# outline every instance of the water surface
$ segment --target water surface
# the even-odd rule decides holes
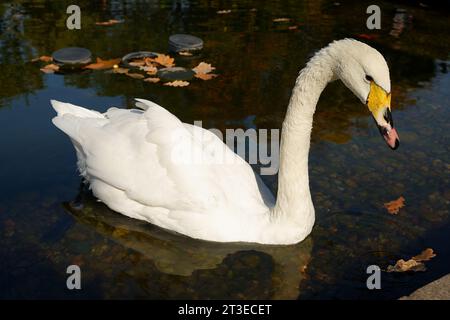
[[[0,298],[138,298],[151,299],[174,298],[310,298],[397,298],[450,271],[448,245],[450,232],[449,207],[449,106],[450,98],[448,8],[382,1],[382,30],[369,32],[365,27],[365,9],[371,3],[363,1],[227,1],[78,1],[82,9],[82,31],[68,31],[65,26],[66,10],[71,1],[4,1],[0,6],[0,146],[1,154],[0,177]],[[340,83],[332,83],[322,95],[315,114],[310,157],[311,190],[318,220],[312,234],[299,245],[283,247],[246,244],[214,244],[175,235],[148,224],[123,217],[95,200],[80,184],[74,151],[68,138],[50,123],[54,113],[48,102],[52,98],[103,111],[112,106],[132,107],[134,96],[149,99],[165,107],[187,123],[202,119],[204,127],[227,128],[280,128],[297,73],[313,53],[334,39],[358,37],[381,51],[390,64],[393,95],[393,117],[401,139],[401,146],[395,153],[386,147],[365,107]],[[78,46],[89,48],[97,58],[116,58],[137,50],[167,52],[168,37],[174,33],[191,33],[205,40],[205,48],[199,56],[175,59],[178,66],[192,67],[201,61],[212,63],[220,77],[210,81],[197,81],[184,88],[170,88],[104,72],[87,72],[46,75],[30,60],[63,47]],[[365,287],[367,265],[376,264],[383,268],[401,258],[407,259],[428,247],[434,248],[438,256],[428,263],[426,273],[382,274],[382,290],[370,291]],[[82,291],[66,290],[66,267],[71,264],[82,265]],[[397,216],[388,215],[382,204],[400,196],[406,198],[406,205]],[[114,18],[125,22],[111,27],[95,26],[95,22]],[[275,193],[277,176],[268,176],[263,178]],[[274,23],[273,18],[291,18],[290,23]],[[230,14],[216,14],[222,9],[232,9]]]

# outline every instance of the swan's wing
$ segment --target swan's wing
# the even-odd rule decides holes
[[[182,123],[179,119],[162,107],[138,98],[139,102],[149,106],[144,116],[147,120],[148,132],[146,136],[146,141],[157,145],[160,164],[167,170],[168,174],[179,190],[188,196],[188,207],[202,209],[210,214],[213,210],[231,212],[235,211],[244,212],[256,212],[267,209],[258,186],[258,182],[253,171],[249,165],[231,150],[213,133],[200,127]]]
[[[227,147],[212,133],[204,129],[183,124],[179,119],[162,107],[145,100],[137,100],[148,107],[145,112],[125,110],[113,108],[104,114],[78,113],[78,109],[63,112],[53,119],[54,124],[70,136],[81,157],[84,157],[86,178],[92,182],[103,183],[124,193],[128,199],[147,207],[161,208],[162,212],[172,215],[172,219],[184,219],[193,221],[194,217],[186,217],[190,214],[237,214],[253,212],[258,214],[267,209],[258,188],[257,180],[250,166]],[[184,156],[186,150],[191,154],[187,162]],[[228,163],[220,162],[223,158],[235,160]],[[204,137],[199,139],[198,133],[203,133]],[[209,160],[206,165],[203,159]]]

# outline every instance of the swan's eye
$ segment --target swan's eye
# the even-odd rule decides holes
[[[371,81],[373,81],[373,78],[369,75],[367,75],[366,74],[365,79],[370,82]]]

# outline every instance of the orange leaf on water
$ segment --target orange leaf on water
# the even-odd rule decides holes
[[[398,214],[398,213],[400,209],[401,208],[405,206],[404,201],[405,203],[405,198],[402,196],[400,196],[397,200],[389,201],[391,202],[384,203],[384,207],[386,208],[389,213],[394,215]]]
[[[154,59],[156,58],[146,57],[144,59],[145,65],[150,66],[154,66]]]
[[[108,21],[98,22],[94,23],[97,25],[102,26],[108,26],[113,25],[124,22],[119,20],[113,19],[109,19]]]
[[[396,272],[417,271],[425,271],[426,269],[425,264],[422,262],[427,261],[436,256],[432,248],[427,248],[419,254],[406,261],[402,259],[398,260],[394,266],[390,265],[387,268],[387,272]]]
[[[394,266],[390,265],[387,268],[387,272],[396,272],[417,271],[424,271],[426,270],[425,266],[422,262],[418,262],[412,259],[410,259],[406,261],[402,259],[399,259]]]
[[[106,60],[102,60],[101,58],[97,58],[97,62],[95,63],[90,64],[84,67],[84,68],[88,69],[97,70],[109,69],[114,67],[114,65],[119,64],[121,60],[121,58]]]
[[[118,68],[114,67],[113,72],[119,74],[124,74],[128,73],[129,69],[117,67]]]
[[[191,52],[187,51],[181,51],[177,53],[181,56],[192,56],[193,54]]]
[[[197,66],[192,69],[196,74],[206,74],[214,70],[216,68],[211,66],[213,65],[204,62],[200,62]]]
[[[172,67],[175,65],[174,62],[174,58],[171,57],[167,55],[161,54],[157,54],[159,55],[155,58],[150,58],[149,61],[152,61],[157,63],[163,66],[168,67]]]
[[[197,79],[198,78],[202,80],[210,80],[218,76],[217,74],[209,73],[208,74],[204,73],[197,73],[194,75]]]
[[[423,261],[427,261],[436,256],[436,255],[433,250],[434,249],[428,248],[427,248],[418,255],[412,257],[412,259],[419,262]]]
[[[288,22],[292,19],[288,18],[276,18],[271,21],[275,22]]]
[[[145,77],[144,75],[137,73],[126,73],[124,74],[132,78],[137,79],[144,79]]]
[[[168,82],[164,84],[165,86],[180,87],[184,87],[189,85],[190,83],[187,81],[175,80],[177,81]]]
[[[154,78],[150,77],[143,80],[143,81],[152,83],[156,83],[160,81],[160,78],[152,77]]]
[[[54,59],[50,56],[44,56],[46,55],[33,59],[32,58],[32,62],[42,61],[45,62],[52,62],[53,60]]]
[[[150,75],[154,75],[157,73],[158,69],[155,67],[151,65],[149,66],[144,66],[140,67],[140,69],[146,72]]]
[[[132,66],[137,67],[144,66],[147,64],[142,60],[139,60],[135,61],[129,62],[129,65]]]
[[[59,70],[60,67],[58,65],[54,64],[49,64],[40,69],[43,72],[48,74],[53,73]]]

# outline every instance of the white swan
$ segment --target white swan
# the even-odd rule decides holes
[[[365,44],[349,38],[332,43],[315,54],[300,73],[296,81],[282,128],[278,190],[276,202],[268,189],[254,173],[251,167],[231,150],[214,134],[202,128],[183,123],[167,110],[149,101],[137,99],[137,105],[147,111],[111,108],[103,114],[66,103],[51,101],[57,115],[52,122],[70,137],[76,150],[80,172],[89,183],[94,195],[112,209],[132,218],[140,219],[193,238],[222,242],[254,242],[266,244],[293,244],[301,241],[310,233],[314,223],[315,215],[309,188],[308,163],[311,130],[316,104],[327,83],[338,78],[369,108],[384,138],[390,147],[394,149],[398,146],[398,136],[393,126],[390,110],[390,81],[388,67],[381,53]],[[174,149],[185,146],[194,156],[210,162],[179,162],[174,155]],[[224,156],[234,160],[223,163]]]

